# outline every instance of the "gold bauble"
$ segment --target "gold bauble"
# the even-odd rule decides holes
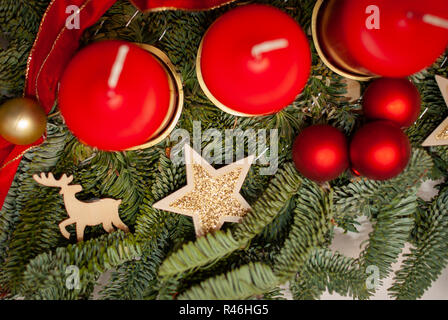
[[[46,114],[39,104],[33,100],[28,98],[17,98],[6,101],[3,105],[0,106],[0,135],[6,140],[17,145],[28,145],[38,140],[44,133],[46,129]]]

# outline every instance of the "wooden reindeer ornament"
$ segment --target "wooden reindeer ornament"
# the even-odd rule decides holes
[[[59,225],[60,231],[65,238],[69,239],[70,234],[66,229],[67,225],[76,224],[77,241],[83,241],[84,232],[85,226],[94,226],[102,224],[105,231],[109,233],[114,231],[114,226],[126,232],[130,230],[120,219],[118,209],[122,200],[106,199],[102,199],[90,202],[83,202],[78,200],[74,195],[82,191],[81,185],[69,185],[73,180],[73,176],[67,177],[66,173],[58,180],[55,179],[52,173],[49,173],[47,178],[44,172],[39,175],[33,175],[33,179],[40,184],[50,187],[57,187],[61,188],[60,194],[63,195],[65,205],[69,218],[63,221]]]

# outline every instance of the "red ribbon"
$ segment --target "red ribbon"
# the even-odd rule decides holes
[[[53,0],[48,7],[42,19],[36,39],[28,59],[25,88],[25,97],[36,99],[47,113],[50,111],[56,99],[59,80],[66,66],[79,46],[79,40],[85,29],[91,26],[114,4],[116,0]],[[24,146],[15,146],[0,137],[0,207],[2,207],[22,157],[27,151],[41,144],[45,140],[42,138],[32,145]],[[201,10],[214,8],[234,0],[130,0],[140,11],[148,11],[166,9]],[[73,12],[66,13],[67,7],[75,4],[79,9],[80,29],[66,29],[66,20]]]
[[[216,8],[230,2],[235,0],[131,0],[129,1],[142,11],[147,11],[165,9],[173,9],[194,10],[198,10],[211,9]]]

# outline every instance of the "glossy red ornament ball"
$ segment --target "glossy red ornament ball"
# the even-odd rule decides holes
[[[401,127],[409,127],[416,121],[419,115],[421,106],[421,97],[416,87],[412,82],[405,78],[381,78],[372,82],[365,92],[363,100],[363,109],[365,117],[371,120],[389,120],[395,123]]]
[[[352,168],[356,173],[374,180],[384,180],[392,178],[401,173],[406,167],[409,161],[411,153],[411,146],[408,138],[404,132],[395,124],[389,121],[375,121],[365,125],[356,132],[350,144],[350,157]]]
[[[349,165],[348,146],[346,137],[341,131],[329,125],[314,125],[303,130],[296,139],[293,146],[293,160],[298,171],[306,177],[317,182],[322,182],[335,179],[347,169]]]
[[[153,55],[134,44],[122,41],[104,41],[90,45],[79,52],[71,61],[65,71],[61,80],[59,94],[59,107],[68,127],[83,143],[105,150],[114,151],[123,150],[143,144],[158,133],[162,125],[171,114],[171,78],[161,63]]]
[[[286,13],[272,6],[257,4],[253,4],[239,7],[228,12],[215,21],[204,36],[198,55],[197,71],[199,80],[204,91],[211,100],[219,107],[229,113],[241,116],[258,116],[276,113],[292,103],[305,86],[310,73],[311,59],[310,49],[307,37],[296,21]]]
[[[329,16],[328,27],[326,35],[330,40],[332,49],[349,65],[358,65],[374,74],[386,77],[405,77],[415,73],[433,64],[439,56],[443,54],[448,44],[448,29],[425,22],[435,18],[448,20],[448,5],[446,0],[431,0],[427,1],[417,0],[340,0],[331,2],[335,4]]]

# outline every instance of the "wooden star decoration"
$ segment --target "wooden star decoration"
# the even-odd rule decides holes
[[[422,144],[422,146],[437,146],[448,145],[448,118],[446,118],[427,138]],[[445,101],[448,107],[448,79],[444,78],[440,76],[435,76],[436,80],[441,91]]]
[[[154,204],[154,208],[193,217],[197,238],[212,231],[219,230],[225,222],[239,222],[251,209],[249,205],[239,192],[244,182],[246,176],[254,160],[254,156],[250,156],[219,169],[215,169],[191,147],[185,143],[184,150],[187,179],[187,185],[174,193]]]

